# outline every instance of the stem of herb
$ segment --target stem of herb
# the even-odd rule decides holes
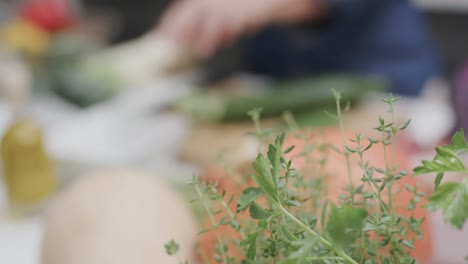
[[[382,263],[380,257],[380,255],[378,254],[376,255],[377,261],[377,263],[380,264]],[[377,238],[378,241],[378,235],[376,236]],[[377,251],[378,253],[378,250]]]
[[[343,258],[341,257],[332,257],[334,256],[327,257],[323,256],[325,257],[307,257],[306,260],[310,261],[331,260],[339,261],[343,261]]]
[[[275,245],[276,255],[274,255],[272,259],[273,259],[273,264],[276,264],[278,259],[278,245],[277,241],[274,236],[273,229],[273,224],[274,223],[270,222],[270,233],[271,237],[270,235],[271,240],[275,242]]]
[[[290,130],[296,131],[300,128],[299,127],[292,113],[290,112],[285,112],[282,116],[287,126]]]
[[[396,218],[396,211],[393,199],[393,178],[395,175],[395,154],[396,150],[395,148],[397,128],[395,125],[394,104],[396,100],[391,94],[385,102],[388,104],[389,108],[388,112],[391,114],[391,124],[389,128],[391,130],[387,131],[383,122],[382,128],[383,142],[382,140],[383,145],[385,166],[386,166],[385,171],[385,175],[388,179],[389,176],[392,177],[390,181],[388,181],[388,196],[391,213],[394,222]],[[390,138],[389,138],[391,146],[391,162],[389,166],[387,154],[387,144],[386,146],[387,136],[385,132],[389,132]]]
[[[224,244],[218,231],[218,225],[214,217],[214,216],[206,202],[203,199],[203,195],[197,182],[194,185],[197,193],[209,217],[216,235],[216,238],[220,246],[220,250],[222,255],[223,261],[224,264],[228,264],[228,260],[227,255],[224,249]]]
[[[364,256],[366,255],[365,250],[366,252],[365,239],[365,235],[364,231],[361,231],[361,249],[362,251],[360,261],[359,263],[363,263],[364,261]]]
[[[258,152],[262,152],[262,147],[264,146],[265,142],[265,136],[262,129],[260,119],[262,109],[261,108],[257,108],[252,110],[247,113],[250,115],[255,127],[255,135],[259,142]]]
[[[345,148],[346,143],[345,139],[344,124],[340,101],[341,97],[337,92],[335,95],[336,101],[337,117],[339,124],[342,139],[343,145],[343,151],[346,161],[347,171],[349,182],[350,192],[351,204],[355,203],[354,202],[354,193],[355,193],[352,179],[351,166],[350,162],[349,153]]]
[[[374,190],[372,184],[370,183],[370,179],[368,179],[365,181],[369,188],[369,189],[372,193],[373,200],[375,209],[376,208],[378,208],[378,204],[377,201],[382,199],[377,187],[375,191]],[[363,152],[360,138],[357,138],[357,145],[358,149],[359,161],[362,167],[362,170],[365,171],[366,169],[363,157]],[[373,241],[376,248],[378,248],[379,241],[379,237],[378,235],[374,236],[376,237]],[[360,258],[363,258],[365,254],[365,249],[366,249],[363,245],[362,247],[363,253]],[[378,250],[376,252],[376,256],[379,261],[377,262],[380,263],[380,258]],[[364,232],[362,232],[362,241],[364,241]],[[360,263],[362,263],[364,259],[361,259]],[[364,206],[366,206],[365,203]]]
[[[305,232],[312,236],[317,238],[322,244],[328,248],[333,251],[347,262],[353,264],[359,264],[342,250],[335,248],[332,243],[328,241],[328,240],[321,236],[298,219],[283,207],[282,205],[278,204],[278,208],[289,218],[299,226],[304,229]]]
[[[238,224],[237,219],[235,215],[230,209],[227,204],[224,200],[225,199],[221,198],[219,200],[221,204],[226,211],[229,216],[231,219],[233,221]],[[241,227],[238,231],[241,236],[242,240],[243,240],[247,237]]]

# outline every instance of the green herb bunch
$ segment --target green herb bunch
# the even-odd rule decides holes
[[[206,183],[195,176],[192,182],[197,196],[192,202],[200,205],[210,220],[209,227],[201,232],[214,232],[217,241],[214,256],[206,256],[205,263],[241,263],[245,264],[262,263],[300,264],[305,263],[360,263],[364,264],[399,263],[417,263],[411,255],[415,242],[425,236],[420,227],[425,218],[417,218],[414,214],[402,215],[396,208],[396,197],[401,190],[395,187],[408,173],[399,169],[395,161],[396,146],[395,142],[397,135],[409,125],[409,121],[402,124],[396,124],[394,116],[394,105],[399,100],[391,95],[383,100],[387,105],[392,120],[388,121],[380,117],[376,129],[380,134],[380,138],[371,138],[358,134],[352,139],[345,139],[343,116],[350,106],[341,107],[340,94],[335,92],[337,112],[331,115],[337,120],[343,137],[342,145],[336,146],[325,143],[310,143],[307,139],[307,132],[287,132],[297,134],[298,139],[304,139],[303,152],[299,154],[306,158],[308,170],[300,171],[295,169],[291,160],[287,158],[296,146],[285,146],[285,133],[276,136],[272,144],[266,144],[252,165],[253,172],[248,176],[253,184],[246,184],[242,193],[238,198],[229,189],[221,190],[217,182]],[[447,221],[461,229],[468,216],[468,178],[460,183],[440,183],[445,172],[468,172],[458,155],[468,151],[468,146],[462,132],[458,132],[452,140],[453,144],[436,148],[437,156],[431,161],[423,161],[423,165],[414,170],[416,174],[437,173],[436,191],[429,199],[429,209],[444,209]],[[349,183],[334,203],[327,199],[327,173],[323,169],[328,160],[327,151],[334,151],[345,157]],[[385,167],[376,167],[366,161],[364,154],[377,144],[383,146]],[[411,213],[420,205],[425,194],[413,186],[399,184],[412,194],[411,202],[406,206]],[[261,130],[259,109],[249,112],[256,126],[255,135],[263,142],[267,142],[274,132]],[[359,184],[352,183],[351,157],[358,159],[361,179]],[[236,236],[226,236],[220,227],[229,227]],[[176,247],[171,240],[168,253],[174,256]],[[286,115],[289,126],[294,129],[295,125],[291,115]]]

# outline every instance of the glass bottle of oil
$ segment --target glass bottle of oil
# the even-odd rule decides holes
[[[23,107],[25,101],[29,94],[30,87],[8,87],[8,89],[3,89],[4,94],[10,102],[14,110],[14,117],[12,123],[4,134],[1,143],[0,151],[2,162],[4,182],[7,190],[12,212],[21,214],[33,212],[40,207],[46,199],[54,190],[56,185],[56,181],[52,164],[46,152],[43,140],[43,135],[41,130],[35,122],[24,114]]]
[[[34,207],[42,202],[55,188],[55,179],[51,162],[44,149],[43,138],[41,131],[32,121],[24,118],[20,118],[11,125],[5,134],[1,142],[1,152],[3,163],[3,169],[5,181],[11,205],[15,208],[28,210],[28,207]]]

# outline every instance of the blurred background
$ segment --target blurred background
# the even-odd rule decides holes
[[[371,128],[385,108],[375,100],[389,91],[401,97],[398,119],[412,118],[413,124],[406,136],[411,149],[409,159],[416,161],[431,156],[433,147],[444,142],[459,128],[468,129],[468,31],[468,0],[441,0],[387,1],[371,4],[338,4],[322,20],[262,24],[204,55],[197,54],[196,41],[178,44],[177,32],[161,33],[179,22],[166,16],[174,2],[166,0],[26,0],[22,1],[0,0],[0,126],[3,177],[0,183],[0,264],[40,264],[41,239],[44,231],[42,215],[50,199],[84,173],[101,167],[130,167],[148,170],[177,184],[183,183],[212,162],[224,162],[236,167],[256,157],[258,142],[246,133],[254,129],[246,112],[255,107],[263,108],[265,127],[283,127],[288,124],[285,112],[292,113],[299,127],[319,127],[333,125],[335,121],[322,114],[324,110],[334,109],[334,98],[329,89],[343,90],[343,99],[353,102],[346,125],[358,128]],[[162,16],[168,24],[162,31],[158,25]],[[448,259],[439,263],[458,263]]]

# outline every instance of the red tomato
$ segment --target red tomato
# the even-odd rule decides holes
[[[60,31],[72,25],[75,20],[75,12],[69,0],[26,0],[21,7],[20,12],[21,16],[25,19],[50,32],[55,32]]]

